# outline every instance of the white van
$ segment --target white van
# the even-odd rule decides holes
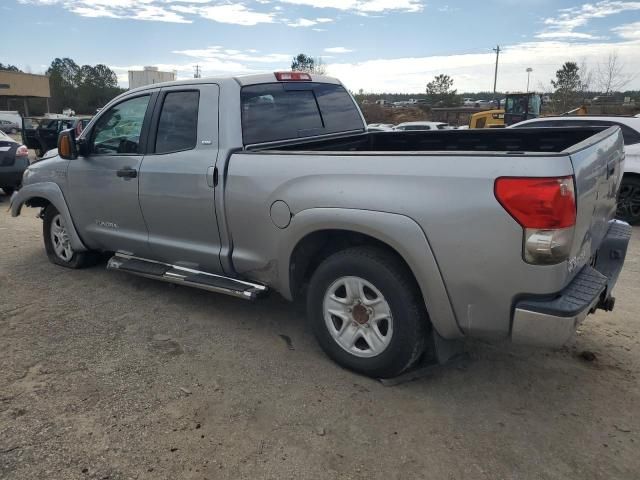
[[[0,120],[2,120],[9,121],[18,125],[18,129],[22,129],[22,118],[18,111],[0,111]]]

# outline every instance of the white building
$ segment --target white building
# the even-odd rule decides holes
[[[175,70],[171,72],[165,72],[159,71],[157,67],[149,66],[145,66],[142,71],[128,71],[129,89],[131,89],[152,84],[176,80],[177,74]]]

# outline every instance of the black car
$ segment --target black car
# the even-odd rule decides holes
[[[4,133],[0,131],[0,187],[8,196],[21,185],[24,170],[29,166],[28,151],[26,146],[20,144]]]
[[[76,129],[76,135],[78,136],[90,121],[91,117],[40,118],[36,117],[24,117],[23,121],[22,138],[25,145],[30,149],[34,149],[38,157],[43,156],[46,151],[57,148],[57,142],[59,133],[64,130],[72,128]]]

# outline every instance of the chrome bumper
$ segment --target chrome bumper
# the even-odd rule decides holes
[[[629,240],[631,235],[631,228],[626,222],[612,221],[609,230],[598,251],[595,266],[585,266],[565,289],[552,297],[534,297],[523,299],[517,302],[514,309],[511,337],[514,343],[535,345],[556,348],[566,343],[574,334],[577,327],[588,315],[597,309],[612,310],[614,305],[614,299],[611,294],[623,265]]]

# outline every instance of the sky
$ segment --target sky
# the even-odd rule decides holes
[[[605,67],[609,55],[615,52],[629,82],[626,89],[640,89],[640,1],[599,1],[588,3],[564,0],[498,0],[468,1],[438,0],[0,0],[0,18],[11,19],[2,22],[4,37],[0,60],[33,73],[43,73],[54,57],[71,57],[79,64],[107,64],[117,73],[120,84],[127,87],[127,71],[149,65],[178,72],[178,78],[191,78],[198,64],[204,76],[246,74],[290,69],[291,58],[301,52],[322,59],[328,74],[340,78],[351,91],[420,93],[434,76],[443,72],[454,78],[454,88],[461,92],[492,91],[497,44],[501,49],[497,86],[498,91],[518,91],[526,89],[527,68],[531,68],[530,87],[539,91],[551,91],[550,80],[566,60],[583,64],[594,74]]]

